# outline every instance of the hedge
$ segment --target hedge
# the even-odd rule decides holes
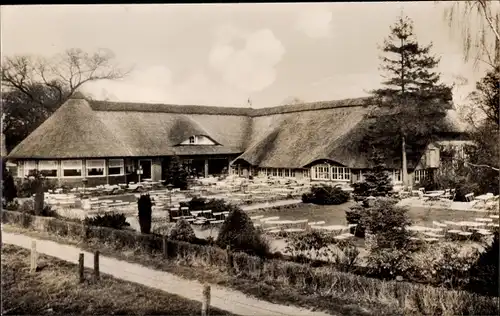
[[[499,310],[496,297],[484,297],[464,291],[452,291],[424,285],[393,281],[383,281],[338,271],[330,267],[314,268],[308,265],[274,259],[266,260],[243,253],[233,253],[216,247],[199,245],[165,239],[167,246],[166,260],[174,260],[183,261],[196,266],[212,266],[246,279],[290,286],[304,294],[338,295],[358,299],[367,302],[381,302],[409,313],[430,314],[444,314],[453,315],[464,314],[487,315],[498,314]],[[116,249],[131,248],[140,248],[150,253],[162,254],[164,236],[150,234],[146,235],[128,230],[119,230],[103,227],[95,227],[48,217],[38,217],[12,211],[2,211],[2,222],[82,240],[96,239],[105,244],[111,243]],[[227,261],[232,258],[231,264]]]

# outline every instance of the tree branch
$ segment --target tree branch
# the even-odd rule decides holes
[[[474,167],[488,168],[493,170],[496,171],[500,171],[500,169],[499,168],[495,168],[495,167],[484,164],[475,164],[465,161],[464,162],[465,165],[470,165]]]

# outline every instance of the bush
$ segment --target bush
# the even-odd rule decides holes
[[[356,237],[363,238],[365,237],[365,228],[361,220],[364,212],[366,208],[360,205],[356,205],[347,210],[346,211],[346,219],[349,224],[356,224],[356,226],[350,229],[350,233],[354,234]]]
[[[44,178],[40,172],[37,171],[32,173],[28,176],[22,179],[17,180],[16,183],[18,197],[31,197],[36,194],[38,185],[41,180],[43,189],[44,192],[49,190],[53,190],[57,188],[57,184],[56,180]]]
[[[53,210],[51,206],[45,203],[44,204],[42,209],[38,213],[35,209],[35,205],[33,200],[29,198],[29,200],[24,201],[19,208],[19,211],[23,213],[35,216],[50,217],[58,217],[58,213],[54,210]]]
[[[499,235],[497,231],[494,236],[493,242],[489,245],[472,266],[470,270],[470,280],[467,287],[469,291],[478,293],[482,295],[486,295],[498,297],[499,295],[499,273],[498,269],[499,259]]]
[[[329,245],[333,244],[334,240],[331,234],[324,233],[316,230],[312,230],[307,232],[289,235],[285,252],[291,256],[296,257],[304,263],[321,258],[323,256],[329,257],[332,253]]]
[[[150,194],[145,194],[147,195],[141,195],[139,199],[138,200],[138,211],[139,223],[141,231],[141,233],[146,234],[150,234],[151,232],[152,218],[152,206],[153,204],[149,195]]]
[[[367,182],[363,181],[359,182],[356,182],[351,185],[353,188],[353,195],[357,198],[355,199],[359,199],[359,197],[366,197],[370,195],[369,190],[370,192],[370,188]]]
[[[337,205],[342,204],[348,201],[350,196],[347,192],[343,191],[340,187],[333,187],[325,184],[317,186],[313,186],[310,193],[302,196],[304,201],[304,197],[308,203],[312,203],[320,205]]]
[[[340,252],[335,253],[335,262],[339,267],[341,271],[348,272],[353,270],[357,265],[359,257],[360,252],[358,248],[349,240],[344,240],[346,241],[341,241],[336,244]]]
[[[467,182],[463,182],[456,185],[455,190],[455,196],[454,201],[462,201],[462,202],[466,201],[465,196],[466,195],[470,193],[477,193],[479,188],[478,184]]]
[[[16,200],[12,200],[14,201],[9,202],[5,205],[5,209],[9,210],[13,210],[14,211],[18,210],[20,206],[18,201]]]
[[[177,221],[175,225],[172,229],[170,233],[169,238],[173,240],[188,242],[192,242],[196,240],[196,236],[194,231],[190,224],[186,221],[186,220],[182,219],[178,221]]]
[[[435,279],[431,281],[436,285],[445,287],[451,289],[457,289],[455,288],[463,289],[469,283],[469,272],[471,267],[477,256],[475,253],[471,255],[466,255],[460,254],[460,250],[458,247],[448,246],[441,249],[441,256],[440,260],[434,260],[432,267],[433,271],[435,274]]]
[[[245,252],[249,254],[254,254],[260,257],[267,257],[270,253],[270,242],[257,232],[249,216],[239,208],[233,206],[233,208],[229,215],[225,220],[219,232],[216,243],[219,247],[224,248],[228,246],[234,251],[238,251]]]
[[[2,159],[2,168],[3,172],[2,177],[2,206],[5,207],[10,203],[14,201],[14,200],[17,196],[17,189],[15,185],[14,179],[10,171],[6,169],[6,165],[4,159]]]
[[[413,235],[406,227],[412,225],[406,210],[408,209],[395,206],[396,201],[391,199],[380,198],[374,201],[373,206],[366,207],[361,218],[361,225],[373,235],[374,245],[370,248],[367,263],[371,273],[383,278],[392,278],[398,276],[406,276],[411,273],[411,267],[413,266],[411,254],[419,249],[416,243],[410,239]]]
[[[371,250],[367,258],[367,265],[369,269],[369,274],[378,278],[387,279],[393,279],[399,276],[407,278],[413,275],[413,268],[414,266],[413,259],[410,252],[405,249],[389,248],[385,248],[374,247]]]
[[[116,229],[122,229],[131,225],[126,221],[126,216],[122,213],[108,212],[103,214],[99,214],[93,217],[87,217],[83,220],[85,225],[93,226],[106,227]]]
[[[303,193],[302,196],[302,202],[305,203],[313,203],[314,197],[312,193]]]

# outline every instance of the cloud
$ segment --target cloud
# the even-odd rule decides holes
[[[223,81],[236,88],[246,92],[253,92],[260,91],[274,83],[276,79],[276,72],[275,67],[281,60],[285,52],[285,49],[281,42],[277,39],[272,31],[268,29],[262,29],[251,33],[225,28],[218,34],[216,43],[213,46],[209,55],[209,66],[221,75]],[[242,48],[235,47],[234,40],[243,40],[244,44]]]
[[[166,67],[160,65],[144,68],[139,68],[135,70],[125,78],[113,81],[107,80],[97,81],[87,83],[82,90],[96,99],[107,99],[113,101],[143,102],[152,103],[162,103],[169,99],[170,94],[169,90],[172,85],[172,72]]]
[[[106,80],[87,83],[82,90],[93,98],[99,100],[105,100],[121,102],[134,102],[155,103],[178,104],[208,105],[225,106],[243,106],[249,94],[238,89],[230,89],[226,83],[211,79],[202,70],[189,74],[183,81],[175,82],[172,78],[172,73],[166,66],[160,65],[150,67],[137,69],[124,79],[114,81]]]
[[[304,33],[308,36],[312,38],[320,38],[329,37],[331,30],[332,12],[327,10],[321,9],[312,9],[310,10],[306,10],[300,13],[299,17],[296,23],[296,28]]]

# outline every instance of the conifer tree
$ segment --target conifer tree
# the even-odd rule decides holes
[[[179,188],[183,190],[187,188],[188,184],[187,180],[188,174],[181,162],[178,156],[173,156],[166,171],[166,184],[172,184],[175,188]]]
[[[380,150],[373,151],[371,159],[373,164],[373,168],[364,175],[367,191],[367,195],[376,196],[385,196],[391,191],[393,187],[392,182],[387,171],[386,166],[384,162],[385,159]]]
[[[413,23],[410,18],[401,16],[391,28],[390,34],[385,41],[381,49],[384,54],[381,58],[381,68],[384,72],[383,76],[382,88],[372,91],[377,109],[370,114],[374,119],[367,137],[369,143],[373,146],[384,149],[387,154],[391,153],[397,155],[398,151],[401,155],[403,174],[403,185],[408,186],[407,165],[407,151],[420,146],[420,150],[444,127],[446,111],[452,107],[452,96],[451,87],[440,83],[440,75],[435,69],[441,60],[430,54],[432,44],[425,46],[418,44],[413,31]]]

